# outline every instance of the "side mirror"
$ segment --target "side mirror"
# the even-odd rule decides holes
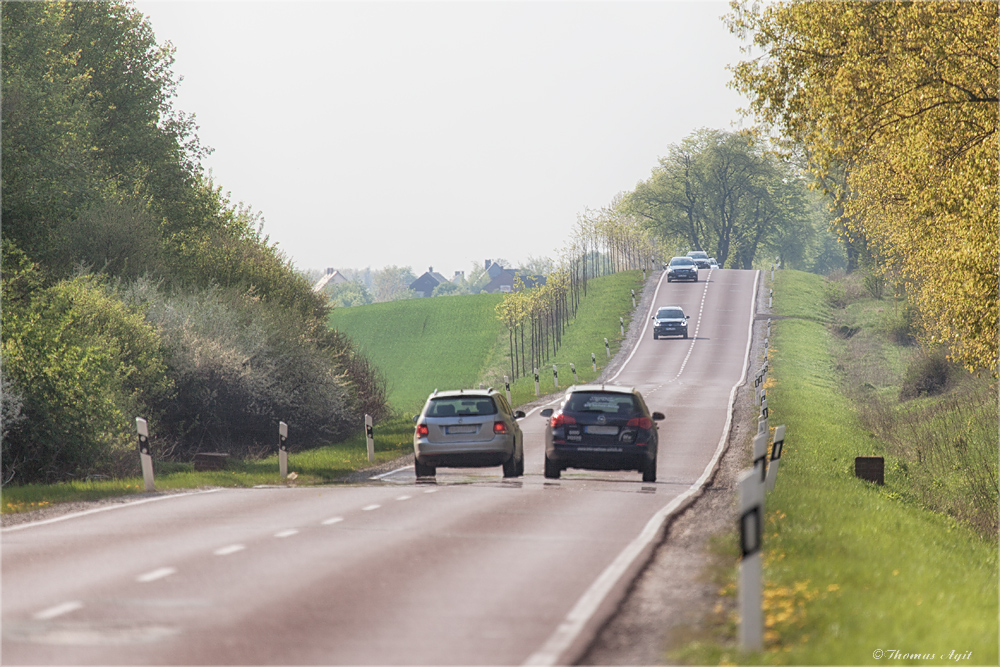
[[[659,412],[653,412],[651,416],[654,421],[660,421],[665,419],[665,415],[663,413]]]
[[[689,315],[685,315],[685,319],[690,319],[690,316]]]
[[[526,416],[524,412],[520,410],[516,410],[515,409],[514,414],[515,419],[518,419],[523,418]]]
[[[541,417],[547,418],[551,417],[554,411],[550,408],[545,408],[547,409],[544,409],[539,413]]]
[[[419,415],[414,415],[412,419],[412,420],[416,424],[419,418]]]

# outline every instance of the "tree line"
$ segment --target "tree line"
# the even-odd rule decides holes
[[[199,143],[195,117],[172,108],[178,80],[173,73],[174,47],[158,43],[147,19],[129,2],[2,2],[2,218],[2,482],[20,483],[136,473],[134,417],[147,417],[161,457],[187,461],[199,450],[255,455],[272,448],[279,419],[289,422],[301,447],[337,441],[356,429],[366,411],[379,418],[387,412],[385,381],[347,339],[326,327],[328,305],[263,233],[263,216],[236,202],[206,175],[200,164],[210,150]]]
[[[839,233],[853,265],[862,265],[895,284],[918,310],[924,344],[947,349],[951,358],[971,370],[986,369],[996,375],[998,354],[998,170],[998,61],[997,36],[999,5],[996,1],[777,3],[762,4],[736,1],[728,18],[731,30],[761,54],[734,66],[734,86],[748,97],[752,112],[779,132],[786,145],[801,152],[815,185],[832,199]]]

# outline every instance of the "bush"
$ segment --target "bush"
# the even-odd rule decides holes
[[[341,335],[328,331],[321,323],[274,303],[264,302],[250,295],[216,287],[194,293],[166,294],[147,281],[139,281],[125,290],[129,302],[145,304],[148,319],[159,328],[168,351],[168,371],[177,388],[176,397],[164,409],[161,432],[158,437],[168,457],[187,461],[198,451],[218,451],[240,456],[253,456],[268,451],[276,444],[278,421],[289,423],[294,445],[303,448],[339,441],[361,426],[365,411],[380,419],[386,413],[385,384]]]
[[[953,364],[947,360],[945,350],[939,348],[929,351],[920,351],[908,365],[900,392],[900,399],[905,400],[915,398],[922,395],[935,395],[943,393],[949,387],[949,380],[955,370]]]
[[[21,391],[23,420],[11,425],[2,442],[4,479],[18,482],[50,482],[96,474],[119,474],[131,470],[138,462],[126,456],[134,448],[134,416],[142,411],[156,417],[154,406],[164,404],[171,390],[159,337],[141,316],[107,294],[102,284],[93,276],[84,276],[36,290],[31,300],[6,304],[3,321],[3,347],[5,383],[14,383]],[[4,279],[6,288],[10,270],[6,265]]]

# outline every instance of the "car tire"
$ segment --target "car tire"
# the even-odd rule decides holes
[[[659,339],[659,335],[658,334],[654,332],[653,337],[654,340],[658,340]]]
[[[417,478],[424,477],[434,477],[436,474],[436,468],[432,466],[420,463],[419,461],[415,460],[415,473]]]
[[[667,280],[668,283],[672,282],[672,280],[668,275]]]
[[[503,476],[505,478],[518,477],[518,463],[516,457],[516,451],[509,459],[502,464]]]
[[[698,279],[697,275],[692,281],[697,283],[699,279]]]
[[[550,479],[559,479],[561,474],[561,468],[557,463],[546,457],[544,464],[544,477]]]
[[[647,460],[642,471],[642,480],[646,483],[656,483],[657,463],[656,457],[651,460]]]
[[[683,337],[684,339],[688,339],[688,333],[686,331],[683,333]]]

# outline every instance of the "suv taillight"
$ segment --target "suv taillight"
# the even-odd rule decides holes
[[[427,437],[429,433],[428,425],[424,424],[419,424],[416,429],[416,433],[418,437]]]
[[[633,427],[637,427],[645,429],[652,429],[652,420],[647,417],[639,417],[637,418],[633,418],[628,421],[626,425]]]
[[[552,427],[571,425],[575,425],[577,423],[574,417],[561,413],[557,413],[551,417],[550,423]]]

